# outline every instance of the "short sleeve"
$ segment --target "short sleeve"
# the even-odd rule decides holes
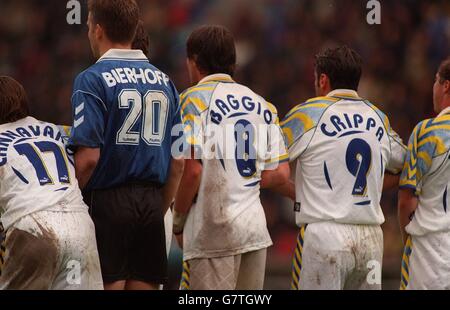
[[[314,129],[316,126],[315,116],[310,112],[317,113],[311,108],[300,106],[301,107],[294,108],[286,117],[281,124],[285,142],[289,152],[290,161],[296,160],[301,154],[305,152],[312,138]]]
[[[388,135],[389,139],[390,147],[391,151],[390,158],[386,166],[386,170],[393,174],[397,175],[401,172],[404,165],[406,155],[407,151],[407,147],[404,145],[402,140],[396,132],[391,129]]]
[[[420,194],[423,176],[427,174],[431,167],[434,150],[433,146],[428,144],[420,144],[420,129],[423,123],[422,121],[414,130],[409,140],[406,158],[400,180],[400,188],[408,188],[413,190],[416,194]]]
[[[107,109],[103,99],[102,98],[102,88],[100,82],[94,74],[84,72],[78,76],[75,82],[71,101],[72,109],[73,124],[71,134],[69,141],[69,146],[74,147],[83,146],[85,147],[98,148],[104,145],[105,116]]]
[[[289,161],[289,155],[287,151],[285,142],[282,130],[279,125],[278,116],[275,120],[269,127],[268,134],[268,153],[266,157],[267,159],[265,163],[265,169],[276,168],[280,163]]]
[[[187,144],[192,147],[201,149],[202,143],[203,132],[202,127],[202,122],[201,117],[202,109],[198,107],[198,105],[207,106],[202,102],[198,102],[199,99],[195,98],[188,97],[183,99],[182,102],[181,112],[182,122],[184,126],[184,131]]]

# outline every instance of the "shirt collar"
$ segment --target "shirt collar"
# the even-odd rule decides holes
[[[122,49],[110,49],[97,61],[101,61],[107,59],[118,59],[137,60],[148,60],[148,59],[144,53],[140,50]]]
[[[437,116],[439,117],[444,116],[442,115],[449,114],[450,112],[450,106],[446,108]]]
[[[360,99],[360,98],[357,92],[353,90],[347,89],[338,89],[334,90],[327,95],[327,97],[336,97],[343,98],[356,99]]]
[[[215,74],[207,76],[201,80],[198,84],[203,84],[209,82],[234,82],[231,76],[227,74]]]

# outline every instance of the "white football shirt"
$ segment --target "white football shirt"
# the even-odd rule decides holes
[[[282,124],[289,150],[290,160],[296,162],[295,182],[296,186],[296,221],[298,225],[327,221],[332,221],[344,224],[380,224],[385,221],[380,204],[385,170],[397,174],[401,171],[406,153],[406,148],[399,137],[391,128],[387,117],[371,103],[360,98],[356,92],[348,90],[335,90],[326,97],[315,98],[297,106],[288,114]]]
[[[261,172],[274,167],[288,158],[276,109],[248,88],[236,83],[227,75],[220,74],[207,77],[196,86],[185,91],[181,96],[183,122],[186,127],[187,139],[188,143],[201,153],[199,157],[203,167],[201,183],[196,203],[190,210],[184,231],[184,260],[197,258],[210,258],[236,255],[265,248],[272,244],[267,228],[266,220],[260,199],[260,190]]]
[[[39,121],[30,116],[16,122],[0,125],[0,208],[1,222],[6,230],[14,223],[21,218],[32,213],[44,210],[69,211],[80,211],[87,212],[87,207],[84,203],[79,189],[72,158],[68,155],[64,143],[67,139],[67,135],[62,128],[52,124]]]

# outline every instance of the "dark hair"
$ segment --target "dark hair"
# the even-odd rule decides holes
[[[188,58],[195,61],[200,71],[206,74],[223,73],[233,75],[236,64],[236,49],[233,35],[229,30],[222,26],[209,26],[203,26],[193,31],[187,42],[187,54]]]
[[[140,14],[139,8],[135,0],[89,0],[88,7],[93,19],[94,23],[99,24],[104,30],[108,38],[115,43],[127,43],[132,42],[136,32]]]
[[[328,75],[332,89],[347,89],[358,90],[360,80],[362,73],[362,58],[356,51],[346,46],[336,48],[332,49],[330,48],[319,54],[316,57],[315,69],[318,77],[322,74]]]
[[[0,124],[3,124],[17,121],[26,117],[29,115],[28,100],[27,95],[22,85],[12,78],[5,76],[0,76]]]
[[[438,74],[440,78],[439,82],[442,84],[446,81],[450,81],[450,58],[447,59],[441,63],[440,68],[439,66]]]
[[[140,20],[138,24],[138,25],[132,46],[133,49],[137,49],[142,50],[144,54],[148,56],[149,52],[149,36],[147,31],[142,20]]]

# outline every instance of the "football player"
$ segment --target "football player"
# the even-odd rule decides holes
[[[449,208],[450,166],[450,58],[442,63],[436,75],[433,91],[434,97],[434,109],[438,116],[434,118],[423,121],[416,126],[409,141],[407,157],[400,182],[399,205],[399,218],[405,244],[401,275],[401,289],[432,289],[437,290],[450,289],[450,212]]]
[[[383,253],[383,235],[380,225],[385,221],[380,204],[385,173],[399,174],[403,166],[406,150],[398,136],[392,129],[388,117],[374,105],[361,97],[357,92],[362,71],[362,58],[353,50],[345,46],[334,49],[328,49],[316,57],[315,72],[315,85],[317,97],[309,100],[293,108],[284,119],[282,126],[288,146],[290,159],[294,166],[295,186],[291,185],[286,192],[290,198],[295,197],[296,221],[300,228],[293,262],[292,279],[292,289],[330,289],[334,290],[347,289],[381,289],[381,269]],[[374,277],[368,277],[369,271],[373,271]]]
[[[184,161],[172,157],[171,146],[176,137],[172,137],[172,129],[181,123],[178,92],[168,76],[152,65],[142,50],[133,50],[132,46],[139,20],[139,8],[134,0],[89,0],[88,5],[89,9],[88,24],[89,30],[88,35],[94,56],[99,60],[76,78],[72,97],[73,123],[69,144],[75,151],[75,162],[76,172],[90,209],[95,224],[100,258],[105,289],[156,289],[167,280],[167,260],[165,240],[164,217],[181,176]]]
[[[236,58],[234,38],[230,31],[220,26],[204,26],[195,30],[190,36],[187,43],[187,65],[193,86],[181,95],[182,116],[192,157],[186,161],[185,171],[175,203],[174,214],[174,231],[184,249],[184,268],[181,288],[194,290],[205,289],[263,289],[267,249],[272,243],[267,228],[265,215],[260,200],[260,189],[273,187],[285,183],[289,177],[288,157],[278,119],[276,108],[251,90],[233,80]]]
[[[0,289],[28,290],[94,289],[102,290],[103,286],[97,249],[94,226],[82,197],[75,174],[73,159],[66,151],[67,133],[55,125],[37,120],[28,115],[28,100],[24,89],[18,82],[8,77],[0,77],[0,219],[3,225],[0,243]]]

